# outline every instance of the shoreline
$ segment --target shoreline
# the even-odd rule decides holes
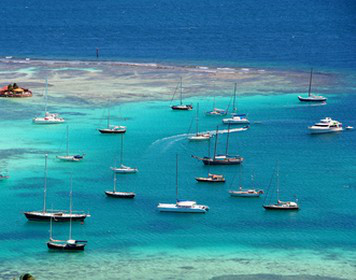
[[[48,76],[49,90],[49,97],[63,98],[62,102],[70,104],[74,100],[85,105],[104,105],[110,101],[115,103],[124,102],[171,100],[175,88],[181,76],[183,80],[184,94],[183,98],[198,97],[231,96],[233,92],[233,83],[237,83],[237,92],[239,96],[286,94],[294,93],[301,94],[307,92],[309,77],[309,68],[304,71],[291,71],[265,68],[225,67],[211,67],[195,65],[184,66],[149,63],[136,63],[115,61],[49,60],[33,59],[12,59],[0,59],[0,85],[15,82],[22,86],[30,88],[34,96],[32,100],[39,103],[38,97],[42,97],[45,84],[44,80]],[[314,72],[313,88],[317,94],[340,93],[346,92],[356,93],[352,81],[335,72]]]

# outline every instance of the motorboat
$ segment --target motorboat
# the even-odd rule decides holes
[[[164,212],[169,212],[188,213],[206,213],[209,209],[209,207],[205,205],[200,205],[195,202],[197,201],[178,201],[174,204],[163,203],[159,203],[157,207],[159,211]]]
[[[248,119],[247,118],[246,114],[231,114],[233,115],[229,118],[225,118],[222,120],[224,124],[248,124],[250,123]]]
[[[225,179],[223,175],[213,174],[209,173],[208,176],[209,177],[195,177],[196,181],[200,182],[213,183],[225,183]]]
[[[310,133],[313,134],[318,134],[335,132],[339,132],[343,130],[342,123],[339,122],[329,117],[327,117],[325,118],[320,120],[320,122],[308,127]]]
[[[37,117],[33,119],[33,123],[38,124],[59,124],[64,122],[64,119],[58,116],[60,115],[52,113],[46,112],[44,117]]]
[[[0,181],[5,180],[10,178],[8,175],[0,174]]]
[[[116,190],[117,182],[117,177],[115,171],[114,173],[114,184],[113,191],[105,191],[105,194],[110,197],[117,198],[133,198],[135,197],[135,193],[131,192],[119,192]]]
[[[302,102],[326,102],[327,98],[324,97],[319,95],[315,95],[311,93],[312,82],[313,70],[312,68],[311,70],[309,82],[308,96],[306,97],[298,96],[298,99]]]

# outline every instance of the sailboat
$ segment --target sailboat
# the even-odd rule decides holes
[[[199,102],[197,105],[196,128],[196,134],[188,137],[189,141],[201,141],[208,140],[213,136],[208,132],[199,132]]]
[[[233,106],[233,113],[232,113],[230,118],[225,118],[222,120],[224,124],[248,124],[250,123],[248,119],[246,114],[237,114],[236,101],[236,97],[237,83],[235,83],[234,85],[234,89]]]
[[[10,176],[5,173],[0,173],[0,181],[2,181],[10,178]]]
[[[85,154],[79,155],[81,154],[73,155],[69,155],[69,128],[67,124],[66,133],[66,155],[60,155],[55,157],[58,159],[64,161],[78,162],[82,160],[84,158]]]
[[[135,193],[133,192],[117,192],[116,188],[117,184],[117,176],[115,172],[114,173],[114,184],[113,191],[105,191],[105,194],[110,197],[119,198],[133,198],[135,197]]]
[[[182,78],[180,78],[180,81],[177,86],[174,92],[172,99],[172,101],[174,97],[178,88],[180,89],[180,104],[178,105],[172,105],[171,108],[173,110],[192,110],[193,108],[194,107],[190,104],[183,104],[182,98],[183,90],[182,82]]]
[[[209,209],[209,207],[205,205],[200,205],[195,202],[197,201],[179,200],[178,197],[178,155],[176,155],[176,203],[170,203],[172,204],[164,203],[159,203],[157,207],[158,210],[162,212],[167,212],[186,213],[206,213]]]
[[[229,110],[227,110],[216,108],[215,99],[215,95],[214,97],[213,106],[213,110],[209,111],[205,113],[208,116],[223,116],[227,115],[228,111]]]
[[[254,177],[255,176],[251,175],[251,181],[252,189],[243,189],[242,184],[242,166],[240,169],[240,178],[239,189],[237,190],[230,190],[229,193],[231,196],[236,197],[244,197],[248,198],[259,197],[260,195],[264,193],[263,190],[254,188]]]
[[[306,97],[298,96],[298,99],[303,102],[324,102],[328,99],[322,96],[316,95],[315,95],[311,93],[312,81],[313,72],[313,68],[311,68],[311,70],[309,82],[308,97]]]
[[[276,188],[277,198],[277,202],[275,203],[270,203],[266,204],[266,200],[268,196],[268,193],[267,193],[263,206],[266,210],[299,210],[298,200],[294,201],[281,201],[279,195],[280,197],[280,186],[279,171],[277,166],[277,173],[276,171],[277,181]],[[272,182],[273,177],[273,175],[271,180]]]
[[[108,128],[98,129],[100,133],[107,134],[118,134],[125,133],[126,131],[126,126],[116,126],[110,125],[110,109],[108,109],[107,127]]]
[[[241,156],[237,155],[230,155],[228,154],[229,140],[230,130],[230,126],[229,124],[228,130],[226,146],[226,150],[225,154],[221,154],[219,155],[216,153],[218,140],[218,136],[219,132],[218,133],[218,128],[217,126],[216,134],[214,150],[214,154],[211,158],[210,155],[206,157],[200,157],[193,155],[192,156],[192,157],[202,161],[205,165],[235,165],[240,164],[244,160]]]
[[[48,156],[46,153],[45,158],[45,164],[44,187],[44,193],[43,206],[43,210],[36,211],[32,211],[24,212],[24,214],[28,220],[35,221],[49,221],[52,219],[57,222],[66,222],[70,220],[71,219],[74,221],[84,221],[85,217],[90,217],[90,215],[85,213],[81,211],[76,211],[76,213],[68,213],[68,211],[58,210],[50,210],[46,208],[47,186],[47,162]]]
[[[111,167],[112,170],[116,173],[127,174],[134,173],[138,172],[138,169],[136,168],[129,167],[124,165],[123,162],[123,150],[124,136],[122,133],[121,138],[121,144],[120,161],[120,166],[118,167]]]
[[[39,117],[33,118],[33,123],[36,124],[59,124],[64,122],[64,119],[60,117],[59,116],[58,114],[50,113],[47,111],[48,95],[48,79],[46,79],[45,96],[45,106],[44,115],[43,117]]]
[[[69,229],[69,239],[67,240],[57,240],[53,239],[52,234],[52,219],[51,217],[50,224],[50,235],[49,240],[47,243],[47,247],[50,249],[58,250],[73,251],[83,251],[87,243],[87,241],[81,240],[74,240],[72,237],[72,218],[70,218]],[[70,203],[70,209],[69,213],[72,214],[72,178],[71,180]]]

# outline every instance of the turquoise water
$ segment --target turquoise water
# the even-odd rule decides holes
[[[192,154],[203,156],[207,154],[208,143],[189,143],[185,136],[197,112],[174,112],[169,107],[169,102],[155,101],[114,105],[111,111],[113,121],[128,126],[125,136],[124,163],[139,169],[137,174],[118,176],[118,189],[125,191],[134,191],[138,196],[133,200],[116,200],[107,198],[103,191],[112,189],[113,183],[110,167],[119,159],[120,136],[100,135],[96,129],[106,125],[106,108],[88,107],[84,105],[68,105],[50,104],[51,111],[60,113],[69,124],[69,149],[74,153],[86,153],[85,160],[79,163],[64,163],[56,160],[55,156],[65,151],[65,125],[37,126],[31,124],[31,118],[42,110],[42,105],[30,100],[0,100],[1,128],[0,168],[8,170],[11,179],[1,182],[0,213],[1,266],[0,277],[5,279],[23,272],[30,272],[42,279],[66,277],[73,278],[71,269],[79,264],[78,276],[97,279],[141,277],[156,278],[180,278],[187,270],[194,279],[231,274],[275,273],[285,275],[298,274],[343,277],[352,280],[355,274],[355,233],[356,166],[355,131],[346,131],[336,134],[311,136],[307,132],[307,127],[327,115],[348,125],[356,126],[354,112],[356,96],[346,94],[328,95],[328,104],[324,106],[300,104],[295,94],[284,95],[240,97],[238,101],[240,111],[248,113],[251,124],[250,130],[230,134],[230,151],[246,158],[242,166],[214,167],[209,168],[192,158]],[[44,161],[44,153],[49,153],[48,170],[48,206],[58,209],[69,209],[69,176],[73,174],[74,209],[89,211],[92,216],[82,224],[73,224],[73,238],[88,240],[86,251],[78,254],[65,254],[48,252],[46,245],[49,227],[47,223],[28,222],[21,212],[42,209]],[[239,169],[243,168],[243,182],[247,187],[251,173],[255,175],[256,186],[267,190],[277,160],[279,161],[282,199],[293,199],[294,195],[298,196],[301,207],[300,212],[272,213],[262,209],[263,199],[241,199],[229,197],[227,190],[239,187]],[[192,199],[209,206],[211,211],[204,215],[158,213],[156,209],[158,202],[175,202],[175,153],[179,155],[179,198]],[[213,100],[202,97],[188,100],[200,104],[200,126],[202,130],[214,130],[217,124],[223,127],[220,118],[204,116],[204,112],[211,109]],[[194,176],[206,175],[210,171],[224,174],[228,182],[222,185],[204,185],[195,182]],[[54,224],[54,237],[59,239],[68,237],[68,224]],[[218,150],[224,152],[226,134],[219,137]],[[217,98],[218,107],[225,107],[231,98]],[[254,267],[253,271],[245,269],[246,262]]]

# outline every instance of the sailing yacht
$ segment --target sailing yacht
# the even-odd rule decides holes
[[[302,102],[326,102],[327,98],[324,97],[319,95],[315,95],[311,93],[312,81],[313,72],[313,68],[311,68],[311,70],[309,82],[308,97],[306,97],[298,96],[298,99]]]
[[[225,118],[221,121],[225,124],[248,124],[250,123],[248,119],[246,114],[237,114],[236,101],[236,97],[237,83],[234,84],[234,88],[233,107],[233,112],[229,118]]]
[[[246,198],[253,197],[258,197],[262,194],[264,193],[263,190],[254,188],[254,178],[251,174],[251,177],[252,189],[243,189],[242,184],[242,166],[240,169],[240,180],[239,189],[237,190],[230,190],[229,193],[231,196],[236,197],[248,197]]]
[[[214,95],[213,110],[209,111],[205,113],[208,116],[223,116],[227,115],[228,111],[229,110],[227,110],[216,108],[215,101],[215,97]]]
[[[74,240],[72,237],[72,218],[70,218],[69,229],[69,239],[67,240],[57,240],[53,239],[52,234],[52,217],[50,220],[50,235],[49,240],[47,243],[47,247],[50,249],[58,250],[71,251],[83,251],[87,243],[87,241],[81,240]],[[71,187],[70,196],[70,209],[69,213],[72,214],[72,187]],[[71,180],[71,186],[72,186],[72,178]]]
[[[342,123],[339,122],[329,117],[327,117],[325,118],[320,120],[320,122],[308,127],[310,133],[313,134],[321,134],[326,133],[339,132],[343,131]]]
[[[277,175],[276,193],[277,191],[277,201],[278,202],[274,203],[269,202],[268,204],[266,204],[266,200],[268,196],[268,193],[266,196],[263,206],[266,210],[299,210],[298,200],[294,201],[281,201],[279,195],[280,197],[280,186],[279,171],[277,167],[276,177]],[[272,196],[270,199],[271,200]]]
[[[118,134],[125,133],[126,131],[126,126],[110,125],[110,109],[108,109],[108,115],[107,124],[107,128],[98,129],[100,133],[105,134]]]
[[[187,213],[206,213],[209,209],[209,207],[205,205],[198,205],[196,201],[180,200],[178,198],[178,155],[176,155],[176,203],[159,203],[157,207],[158,210],[162,212],[166,212]]]
[[[1,174],[0,172],[0,181],[2,181],[10,178],[9,175],[7,175],[4,173]]]
[[[123,162],[123,150],[124,136],[122,133],[121,138],[121,143],[120,160],[120,166],[118,167],[111,167],[111,171],[112,170],[116,173],[124,174],[137,173],[139,169],[130,167],[124,165]]]
[[[47,188],[47,162],[48,156],[46,153],[45,158],[45,165],[44,186],[44,190],[43,209],[38,211],[30,211],[24,212],[24,214],[28,220],[35,221],[50,221],[51,218],[55,221],[61,222],[68,221],[71,219],[74,221],[84,221],[85,217],[90,217],[90,215],[85,213],[81,211],[77,211],[74,213],[68,213],[68,211],[60,210],[50,210],[46,208]]]
[[[82,160],[83,159],[85,155],[84,154],[80,155],[81,154],[73,155],[69,155],[69,128],[67,124],[66,133],[66,155],[60,155],[55,157],[58,159],[64,161],[78,162]]]
[[[177,86],[174,92],[172,99],[173,100],[175,95],[178,88],[180,89],[180,104],[178,105],[172,105],[171,108],[173,110],[192,110],[193,108],[194,107],[190,104],[183,104],[182,98],[183,90],[182,82],[182,78],[180,78],[180,81]]]
[[[64,122],[64,119],[60,117],[59,116],[59,115],[54,113],[50,113],[47,111],[48,103],[48,81],[46,78],[45,97],[45,108],[44,115],[43,117],[39,117],[33,118],[33,123],[36,124],[59,124]]]
[[[196,128],[196,134],[188,137],[189,141],[201,141],[208,140],[213,136],[208,132],[199,132],[199,102],[197,105]]]
[[[209,157],[211,156],[209,155],[206,157],[200,157],[193,155],[192,156],[192,157],[202,161],[205,165],[235,165],[240,164],[244,160],[241,156],[237,155],[230,155],[228,154],[229,140],[230,130],[230,126],[229,124],[228,130],[226,146],[226,150],[225,154],[217,154],[216,152],[218,140],[218,136],[219,132],[218,131],[218,127],[217,127],[215,140],[214,153],[213,157]],[[209,148],[209,152],[210,154],[210,150]]]
[[[119,192],[116,190],[117,182],[117,176],[115,172],[114,173],[114,184],[113,191],[105,191],[105,194],[110,197],[119,198],[134,198],[136,194],[133,192]]]

